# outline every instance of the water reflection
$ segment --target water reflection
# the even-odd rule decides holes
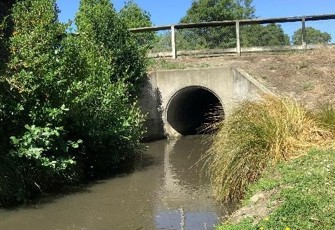
[[[203,172],[201,162],[198,161],[207,147],[203,138],[195,136],[193,137],[187,137],[177,140],[170,140],[165,144],[164,155],[164,174],[163,185],[159,191],[159,196],[160,202],[156,202],[156,209],[158,214],[156,218],[156,227],[159,229],[210,229],[218,222],[218,209],[211,198],[208,180]]]
[[[80,230],[141,229],[145,230],[156,229],[211,229],[216,222],[221,209],[215,205],[211,197],[208,181],[205,176],[201,174],[201,165],[195,165],[205,148],[202,137],[186,137],[179,140],[159,141],[151,143],[147,152],[141,161],[137,162],[136,170],[129,174],[127,173],[108,180],[102,180],[75,193],[71,193],[49,202],[39,201],[36,205],[12,210],[0,210],[0,229],[13,230],[23,229],[28,230]],[[150,158],[150,164],[147,163]]]

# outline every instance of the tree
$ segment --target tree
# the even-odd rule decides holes
[[[187,12],[186,16],[181,19],[181,23],[192,23],[214,21],[232,20],[254,18],[254,8],[252,5],[252,0],[196,0],[198,1],[193,1],[191,7]],[[221,48],[234,47],[236,44],[236,36],[234,27],[216,27],[214,28],[210,28],[190,29],[187,34],[186,40],[196,40],[201,44],[199,45],[209,48],[223,47]]]
[[[274,24],[269,24],[265,26],[259,25],[250,25],[241,27],[241,46],[247,47],[258,46],[273,46],[286,45],[290,45],[290,40],[288,35],[284,33],[284,32],[280,25]]]
[[[14,192],[5,194],[8,199],[17,201],[24,199],[35,191],[42,191],[51,185],[51,181],[65,181],[70,178],[66,172],[74,163],[73,159],[69,152],[79,143],[71,142],[64,127],[67,109],[63,99],[70,79],[61,79],[60,71],[62,65],[58,54],[62,46],[62,40],[67,26],[58,22],[55,0],[26,0],[16,2],[12,7],[9,15],[11,24],[7,24],[10,28],[9,40],[7,44],[9,54],[2,77],[0,96],[0,131],[1,147],[0,151],[3,155],[0,158],[11,165],[4,173],[4,177],[15,179],[20,178],[19,182],[7,181],[0,185],[3,188],[15,184],[18,189]],[[4,195],[1,190],[0,197]]]
[[[110,72],[109,70],[111,82],[117,82],[121,80],[127,83],[130,95],[134,98],[138,96],[142,86],[146,78],[146,70],[144,54],[131,37],[131,35],[123,21],[118,17],[112,4],[107,0],[82,0],[77,16],[75,21],[79,32],[87,41],[100,46],[101,54],[105,56],[106,60],[109,64]]]
[[[73,106],[73,121],[77,135],[82,136],[86,150],[85,161],[86,166],[91,166],[96,170],[107,170],[117,165],[120,160],[128,158],[140,148],[140,140],[143,133],[142,124],[143,118],[136,103],[136,98],[139,94],[142,84],[146,78],[145,57],[132,38],[125,24],[118,16],[109,0],[82,0],[75,21],[79,33],[69,44],[78,44],[78,48],[71,48],[79,51],[78,56],[83,64],[80,71],[85,74],[75,75],[77,88],[81,90]]]
[[[12,11],[13,33],[10,39],[10,48],[11,52],[6,73],[6,81],[10,86],[11,92],[7,92],[13,96],[11,106],[7,109],[13,109],[12,114],[18,118],[17,123],[11,123],[12,128],[15,128],[12,140],[24,139],[24,135],[29,135],[28,130],[32,127],[44,129],[62,129],[63,123],[62,115],[65,110],[61,94],[66,90],[69,79],[60,79],[59,71],[62,65],[59,61],[57,53],[61,48],[61,40],[65,33],[67,26],[58,22],[57,10],[55,0],[26,0],[18,2],[14,5]],[[57,158],[51,160],[51,158],[63,154],[54,152],[53,149],[46,151],[50,153],[50,161],[57,161]],[[47,164],[48,158],[41,157],[36,159],[37,161],[41,160],[41,164]],[[33,155],[27,156],[29,158],[33,158]]]
[[[312,27],[306,27],[305,29],[306,33],[306,37],[305,40],[307,44],[326,44],[330,42],[331,40],[331,36],[330,34],[326,32],[322,32]],[[302,29],[297,29],[299,30],[295,31],[292,37],[293,44],[296,45],[301,45],[302,43]]]
[[[130,0],[125,3],[125,4],[119,13],[120,18],[122,19],[127,26],[129,28],[148,27],[152,26],[151,18],[150,13],[146,11],[141,9],[138,4],[132,1],[134,0]]]
[[[16,0],[2,0],[4,1],[0,1],[0,78],[3,73],[4,68],[9,56],[8,46],[9,38],[12,32],[12,27],[13,27],[11,19],[10,12],[12,8],[15,1]]]
[[[252,18],[254,17],[254,8],[252,5],[252,0],[197,0],[192,2],[191,8],[187,10],[186,16],[181,19],[181,23],[189,23],[204,22],[213,21],[232,20]]]
[[[177,30],[176,33],[176,45],[178,50],[196,50],[203,49],[207,48],[201,44],[205,44],[205,42],[201,42],[200,39],[192,39],[192,35],[194,35],[194,31],[187,29],[183,29],[181,30]],[[152,49],[153,52],[167,52],[171,51],[172,47],[171,46],[171,32],[167,32],[157,35],[156,41]]]
[[[123,8],[119,11],[119,16],[124,22],[128,28],[150,27],[153,25],[151,21],[151,17],[149,13],[149,12],[142,10],[136,3],[131,0],[127,2],[126,2]],[[138,45],[144,48],[144,50],[147,50],[152,48],[154,41],[156,37],[154,32],[146,32],[144,33],[133,33],[132,35],[135,39],[136,40]]]

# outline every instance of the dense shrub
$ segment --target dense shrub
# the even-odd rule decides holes
[[[141,123],[143,118],[135,101],[140,91],[142,84],[146,78],[146,74],[144,62],[145,58],[139,47],[135,43],[122,20],[118,16],[115,11],[112,4],[107,0],[94,1],[90,0],[83,0],[81,4],[79,11],[76,18],[76,24],[78,28],[78,34],[75,39],[80,51],[78,55],[81,60],[84,64],[85,78],[77,82],[82,91],[75,99],[73,104],[74,108],[73,116],[76,130],[80,133],[86,133],[82,138],[85,144],[86,157],[87,161],[94,167],[101,169],[113,165],[123,159],[131,156],[140,146],[139,141],[143,133]]]
[[[1,165],[3,166],[1,172],[3,179],[0,185],[1,191],[0,195],[3,205],[17,201],[21,201],[39,191],[43,191],[52,185],[53,178],[58,178],[60,182],[69,179],[69,175],[64,174],[74,163],[70,149],[77,148],[80,140],[70,141],[64,128],[66,115],[68,110],[60,96],[66,90],[69,79],[61,79],[59,72],[61,65],[56,54],[61,47],[61,40],[65,33],[66,26],[57,21],[57,12],[55,6],[55,1],[39,0],[28,0],[26,1],[19,1],[11,7],[10,23],[6,25],[10,27],[9,40],[5,40],[9,54],[7,58],[2,60],[5,69],[1,71],[0,114]]]
[[[8,60],[2,59],[2,65],[5,69],[0,74],[0,206],[21,201],[39,192],[48,190],[64,184],[76,181],[83,175],[94,175],[99,171],[111,171],[123,160],[132,158],[141,148],[140,140],[143,133],[142,123],[143,117],[137,105],[136,100],[146,76],[144,54],[131,37],[125,26],[116,14],[112,4],[107,0],[95,1],[83,0],[76,19],[79,35],[68,34],[68,25],[59,22],[57,16],[58,11],[54,0],[27,0],[19,1],[13,5],[11,17],[13,28],[7,43],[9,55]]]
[[[38,0],[33,0],[29,1],[23,1],[14,5],[13,9],[12,18],[14,25],[14,30],[10,42],[11,55],[9,60],[6,81],[9,82],[9,93],[13,96],[6,102],[12,105],[9,112],[8,120],[4,121],[4,126],[10,123],[15,130],[10,134],[13,146],[11,154],[43,161],[42,165],[46,166],[56,161],[64,161],[54,165],[55,170],[58,166],[65,168],[63,164],[67,164],[69,156],[68,151],[69,146],[65,136],[60,134],[63,127],[67,109],[59,95],[66,89],[69,79],[63,79],[59,74],[59,69],[62,64],[57,58],[57,51],[61,46],[61,38],[65,32],[66,26],[57,22],[57,14],[54,1]]]

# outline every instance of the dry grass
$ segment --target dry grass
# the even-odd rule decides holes
[[[320,103],[330,102],[335,103],[335,99],[334,95],[335,89],[335,46],[324,46],[324,47],[312,50],[285,52],[263,53],[243,53],[241,57],[224,55],[217,57],[205,57],[201,58],[193,57],[180,57],[176,60],[171,60],[167,59],[163,62],[167,62],[165,65],[159,64],[160,60],[154,65],[154,69],[170,69],[171,65],[180,68],[187,68],[216,67],[229,66],[241,68],[259,81],[273,92],[293,98],[297,100],[309,108],[315,108]]]
[[[246,187],[252,182],[258,179],[265,168],[270,164],[274,164],[283,160],[287,160],[298,157],[306,152],[306,150],[314,146],[324,145],[332,136],[331,132],[324,129],[312,118],[304,108],[297,103],[286,98],[278,98],[271,96],[265,96],[259,101],[245,101],[239,105],[229,117],[221,123],[219,130],[214,137],[213,144],[207,153],[207,163],[216,198],[222,201],[238,201],[243,197]]]
[[[334,137],[335,135],[335,108],[333,104],[329,103],[324,103],[319,106],[314,115],[314,116],[321,126],[333,133]]]

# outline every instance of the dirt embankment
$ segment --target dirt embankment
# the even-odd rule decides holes
[[[266,54],[267,53],[248,54],[244,54],[240,57],[234,56],[208,57],[199,58],[191,57],[181,57],[176,60],[157,60],[154,66],[155,69],[169,69],[180,68],[182,69],[193,68],[216,67],[229,65],[243,69],[275,93],[291,97],[301,102],[310,108],[315,107],[322,103],[335,103],[335,99],[334,95],[335,89],[335,48],[324,48],[306,51],[285,52]]]

